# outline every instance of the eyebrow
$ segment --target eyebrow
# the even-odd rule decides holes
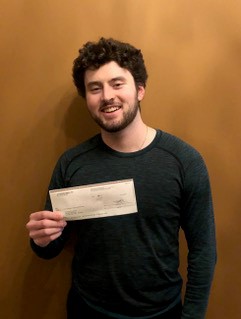
[[[126,79],[126,78],[122,76],[117,76],[119,77],[116,77],[110,80],[110,82],[123,81],[127,80]]]
[[[88,83],[87,84],[88,89],[89,88],[93,86],[97,86],[101,85],[101,82],[99,81],[92,81]]]
[[[87,82],[87,87],[89,88],[96,85],[97,86],[103,85],[102,84],[102,82],[100,81],[92,81],[88,83]],[[126,81],[125,77],[121,76],[117,76],[119,77],[112,78],[109,82],[108,80],[109,83],[113,83],[117,81]]]

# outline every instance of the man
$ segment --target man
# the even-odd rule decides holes
[[[57,163],[49,186],[49,190],[107,182],[111,183],[131,180],[133,184],[137,209],[128,213],[66,222],[62,212],[52,211],[51,201],[48,195],[45,210],[31,214],[27,226],[31,239],[31,245],[36,254],[44,259],[53,258],[61,252],[70,232],[75,230],[77,234],[77,241],[72,267],[72,283],[67,302],[68,319],[123,318],[196,319],[205,317],[208,300],[216,259],[215,232],[211,194],[208,174],[203,159],[197,151],[181,140],[165,132],[149,127],[143,122],[140,111],[140,103],[144,97],[147,75],[141,51],[128,44],[111,39],[101,38],[97,43],[89,42],[84,45],[74,63],[73,72],[74,81],[80,95],[84,97],[90,114],[100,127],[100,134],[64,153]],[[179,263],[179,232],[180,226],[184,230],[188,246],[188,277],[183,305],[181,301],[182,280],[178,271]]]

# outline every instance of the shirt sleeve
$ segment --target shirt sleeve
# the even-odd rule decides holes
[[[181,225],[184,231],[188,247],[188,258],[187,281],[182,314],[182,319],[201,319],[205,318],[206,308],[207,310],[208,300],[216,262],[216,247],[215,228],[212,198],[208,173],[204,162],[199,153],[185,170],[184,193],[184,198]]]

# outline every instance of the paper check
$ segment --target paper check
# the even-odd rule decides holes
[[[137,212],[137,207],[134,183],[132,179],[124,180],[111,182],[107,182],[67,188],[62,189],[50,190],[49,192],[53,210],[63,212],[66,220],[77,220],[95,218],[128,214],[135,213]]]

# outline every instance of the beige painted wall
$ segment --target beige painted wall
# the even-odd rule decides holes
[[[199,149],[208,164],[212,184],[217,226],[218,250],[218,262],[208,310],[207,318],[236,319],[241,317],[240,297],[241,293],[240,222],[240,189],[241,171],[240,167],[241,67],[241,2],[233,0],[205,0],[201,1],[185,0],[121,0],[33,0],[0,0],[1,11],[0,28],[0,125],[1,204],[0,311],[1,318],[14,319],[50,319],[55,318],[64,319],[65,299],[69,283],[72,248],[70,246],[56,259],[49,261],[40,260],[29,249],[27,232],[25,228],[29,213],[42,208],[48,183],[55,161],[65,149],[82,141],[98,131],[86,112],[83,101],[78,97],[72,84],[71,74],[72,62],[83,43],[89,40],[96,40],[101,36],[118,38],[142,48],[149,73],[149,78],[146,97],[142,106],[143,117],[148,124],[176,134]],[[184,257],[185,248],[181,248]]]

